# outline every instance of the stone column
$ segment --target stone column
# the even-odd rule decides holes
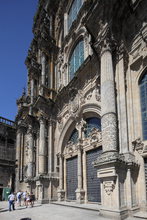
[[[82,147],[80,144],[78,147],[78,189],[82,189]]]
[[[16,139],[16,174],[15,187],[15,191],[18,191],[19,189],[19,177],[20,163],[20,156],[21,142],[21,133],[20,129],[17,130]]]
[[[46,172],[45,164],[46,160],[45,162],[46,154],[45,156],[46,151],[45,147],[46,148],[45,144],[46,146],[45,137],[45,119],[42,117],[40,117],[40,134],[39,149],[39,174],[45,174]]]
[[[120,153],[128,153],[129,149],[128,138],[127,117],[127,110],[126,101],[125,76],[125,66],[127,62],[128,56],[127,58],[127,53],[125,50],[124,44],[122,43],[118,50],[118,60],[116,68],[117,73],[118,89],[118,110],[119,128],[119,143]]]
[[[115,85],[113,65],[112,54],[112,50],[115,45],[109,28],[107,25],[100,34],[98,42],[95,45],[98,50],[100,56],[101,64],[101,113],[102,117],[101,121],[102,129],[102,141],[103,153],[99,156],[95,162],[95,165],[98,169],[98,178],[100,178],[101,184],[102,205],[100,209],[100,214],[111,219],[123,219],[127,217],[128,211],[121,203],[121,195],[122,197],[125,191],[121,192],[120,181],[122,174],[123,170],[123,176],[127,175],[126,174],[126,169],[124,161],[124,157],[118,153],[118,142],[117,138],[118,134],[117,127],[116,102],[115,96]],[[124,186],[124,182],[122,182],[122,187]]]
[[[108,38],[103,41],[101,52],[101,112],[102,118],[101,116],[102,136],[103,152],[110,151],[117,151],[117,125],[116,112],[115,93],[114,78],[113,63],[112,61],[111,42]]]
[[[60,160],[59,165],[60,163],[59,172],[60,172],[59,175],[59,188],[62,189],[63,189],[63,157],[61,153],[60,155]]]
[[[33,126],[29,125],[28,132],[27,131],[28,139],[28,145],[29,143],[28,148],[28,167],[27,174],[28,178],[34,177],[33,176],[33,159],[34,145],[34,140],[32,131],[32,127]]]
[[[79,143],[78,148],[78,187],[76,191],[76,199],[78,203],[83,203],[84,201],[85,191],[83,190],[82,177],[82,147],[81,143]]]
[[[57,192],[58,194],[58,201],[63,201],[65,198],[65,192],[63,188],[63,181],[64,177],[63,172],[63,163],[64,159],[63,161],[63,156],[60,152],[59,157],[59,161],[60,159],[59,164],[59,188]]]
[[[24,180],[23,179],[23,173],[24,169],[23,171],[24,161],[24,138],[25,132],[23,127],[21,130],[21,145],[20,160],[20,181]]]
[[[78,146],[78,187],[76,191],[76,198],[77,202],[81,203],[84,202],[85,191],[83,190],[83,186],[82,182],[83,178],[82,173],[82,142],[84,137],[83,134],[84,136],[83,130],[84,132],[84,128],[86,124],[86,123],[82,118],[81,121],[77,122],[76,127],[76,128],[78,131],[78,137],[79,141]]]
[[[45,85],[45,74],[46,62],[46,58],[44,53],[42,53],[41,63],[42,65],[41,80],[42,85]]]
[[[85,192],[85,204],[88,200],[87,199],[87,172],[86,167],[87,169],[86,164],[86,152],[84,149],[83,154],[83,188]]]
[[[32,77],[31,82],[31,104],[33,104],[34,98],[34,79]]]
[[[53,148],[52,143],[53,145],[52,137],[53,139],[52,135],[52,131],[53,127],[52,128],[53,125],[51,120],[50,119],[48,126],[48,173],[50,173],[50,175],[53,171],[53,166],[52,168],[53,164],[52,158],[53,160],[52,151],[52,146]]]

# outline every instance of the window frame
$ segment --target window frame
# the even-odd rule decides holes
[[[83,0],[73,0],[70,5],[67,15],[68,15],[67,22],[67,27],[68,31],[69,31],[74,21],[76,20],[80,10],[83,4]]]
[[[85,51],[84,43],[84,39],[82,38],[80,38],[76,43],[71,52],[69,58],[68,65],[68,69],[69,81],[70,81],[74,78],[75,74],[83,63],[84,63],[85,57],[84,49]],[[71,71],[71,63],[73,63],[73,67],[72,68],[73,70]],[[80,46],[82,49],[83,50],[80,50]],[[82,47],[81,46],[82,44]]]

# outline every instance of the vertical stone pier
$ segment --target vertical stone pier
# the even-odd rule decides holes
[[[27,132],[28,137],[29,141],[28,152],[28,163],[27,176],[28,178],[32,178],[33,176],[33,156],[34,146],[34,142],[32,130],[32,126],[30,125]]]
[[[114,41],[110,32],[109,27],[105,27],[98,37],[97,42],[95,45],[99,55],[101,64],[101,115],[102,137],[102,142],[103,152],[99,158],[95,161],[95,165],[98,169],[98,178],[100,178],[101,184],[102,205],[100,210],[100,214],[111,219],[123,219],[126,214],[125,210],[121,209],[120,194],[120,189],[119,180],[121,172],[121,167],[123,163],[123,159],[121,157],[118,152],[117,127],[116,103],[115,96],[115,85],[113,65],[112,52],[114,45]]]
[[[45,156],[46,151],[45,147],[46,148],[45,144],[46,146],[45,139],[45,119],[42,117],[39,118],[40,124],[40,132],[39,147],[39,174],[44,174],[46,173],[46,169],[45,164],[46,160],[45,160],[46,158],[46,154]]]
[[[20,127],[17,131],[16,138],[16,176],[15,187],[15,191],[18,191],[19,189],[19,180],[20,166],[20,155],[21,141],[21,132]]]
[[[60,152],[59,157],[59,165],[60,163],[59,172],[59,188],[57,192],[58,194],[58,201],[62,201],[65,200],[65,190],[62,188],[64,188],[63,185],[63,176],[64,178],[63,170],[63,163],[64,159],[62,154]]]

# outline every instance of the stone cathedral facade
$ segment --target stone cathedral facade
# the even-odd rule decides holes
[[[146,210],[147,192],[147,46],[147,0],[141,0],[62,0],[39,0],[38,8],[34,18],[33,31],[34,36],[28,51],[28,55],[25,61],[28,72],[28,80],[27,91],[17,100],[18,112],[16,118],[17,126],[16,155],[16,190],[25,190],[34,192],[38,200],[42,203],[53,201],[75,201],[79,203],[99,203],[101,215],[114,219],[123,219],[137,211]]]

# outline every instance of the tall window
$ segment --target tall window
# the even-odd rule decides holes
[[[85,137],[88,137],[91,132],[93,128],[96,128],[100,130],[101,132],[101,119],[100,118],[92,117],[93,118],[88,118],[86,119],[87,125],[87,127],[85,131]]]
[[[69,30],[73,22],[76,18],[79,11],[82,5],[82,0],[74,0],[69,11],[68,18],[68,30]]]
[[[79,41],[74,50],[70,58],[69,63],[69,74],[70,80],[73,78],[75,73],[81,65],[83,63],[84,59],[84,43],[82,39],[81,41]]]
[[[143,138],[145,140],[147,140],[147,72],[143,77],[140,82],[140,94],[141,106],[142,122]]]

